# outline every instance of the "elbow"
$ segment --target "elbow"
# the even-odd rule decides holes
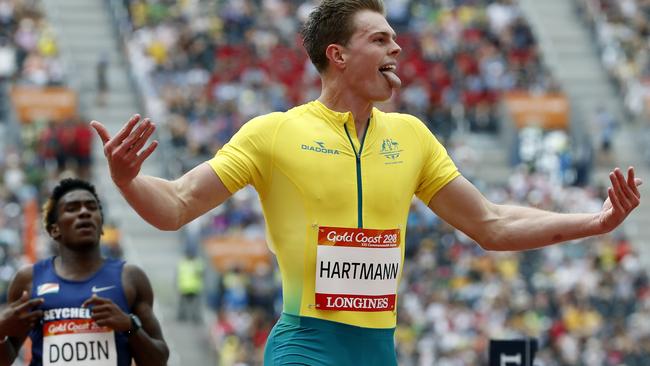
[[[494,241],[489,240],[480,238],[482,239],[475,240],[477,243],[483,250],[488,251],[499,251],[499,248]]]
[[[158,226],[157,228],[162,231],[167,232],[173,232],[178,230],[182,227],[181,226],[177,226],[176,225],[172,226]]]
[[[16,357],[8,357],[4,358],[0,358],[0,366],[11,366],[13,363]]]
[[[159,349],[159,354],[157,360],[157,362],[155,362],[155,366],[166,366],[168,362],[169,358],[169,350],[166,344],[164,342]]]
[[[173,223],[164,225],[161,225],[157,227],[159,230],[164,231],[171,232],[179,230],[183,225],[177,222]]]
[[[174,185],[172,199],[166,207],[164,207],[164,212],[155,212],[151,220],[147,220],[151,225],[162,231],[167,231],[169,232],[178,230],[185,225],[188,221],[184,214],[190,210],[188,200],[182,196],[182,190]]]
[[[497,232],[489,230],[484,230],[484,231],[472,237],[480,247],[486,251],[504,251],[508,249],[503,245],[503,239],[499,236]]]
[[[499,251],[499,240],[494,233],[492,233],[488,230],[482,229],[484,230],[470,230],[457,228],[464,234],[471,239],[477,244],[485,251]]]
[[[0,346],[0,366],[11,366],[17,358],[17,352],[20,350],[15,350],[12,345],[10,340],[6,339]]]
[[[514,244],[512,240],[508,240],[507,237],[495,235],[491,236],[487,236],[482,240],[476,242],[486,251],[502,252],[506,251],[521,250],[518,246]]]
[[[163,344],[163,346],[161,348],[160,363],[158,363],[162,366],[163,366],[167,365],[169,358],[169,354],[170,356],[169,350],[166,344]]]
[[[477,242],[480,247],[486,251],[505,251],[504,247],[497,244],[496,242],[490,241],[484,240],[486,241],[481,241]]]
[[[146,356],[140,355],[134,355],[135,364],[139,365],[148,366],[166,366],[168,362],[169,358],[169,350],[166,344],[163,342],[157,341],[158,345],[155,347],[158,352],[152,352]]]
[[[159,221],[147,220],[147,222],[158,230],[170,232],[179,230],[182,226],[179,221],[180,220],[163,220]]]
[[[471,236],[481,248],[487,251],[503,251],[508,250],[505,244],[507,235],[506,234],[506,228],[500,215],[499,206],[492,204],[488,207],[489,214],[484,219],[473,226],[477,229]]]

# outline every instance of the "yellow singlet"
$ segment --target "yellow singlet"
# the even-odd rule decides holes
[[[444,148],[423,123],[413,116],[373,110],[365,136],[358,140],[352,114],[332,111],[319,102],[314,101],[282,113],[274,113],[256,118],[245,124],[209,163],[228,189],[233,193],[249,184],[256,189],[260,197],[267,226],[267,243],[277,257],[282,276],[284,312],[296,316],[310,317],[369,328],[391,328],[396,326],[395,296],[404,258],[404,240],[408,211],[414,195],[428,204],[435,193],[460,174]]]

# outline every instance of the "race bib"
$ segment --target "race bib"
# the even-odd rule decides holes
[[[43,365],[89,366],[117,366],[117,355],[114,331],[108,328],[98,326],[92,319],[72,319],[45,323],[43,327]]]
[[[316,308],[320,310],[340,310],[365,312],[394,311],[398,280],[401,270],[400,229],[380,230],[351,228],[319,227],[316,268],[315,299]]]

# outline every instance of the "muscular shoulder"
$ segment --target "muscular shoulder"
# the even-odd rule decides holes
[[[14,301],[20,297],[23,291],[28,291],[26,292],[31,293],[32,288],[33,270],[34,269],[33,265],[27,265],[18,270],[15,274],[9,285],[8,294],[8,302]]]
[[[272,129],[284,121],[291,117],[289,112],[275,112],[259,116],[252,119],[242,126],[241,131],[247,132],[249,133],[259,131],[263,133],[268,133],[270,128]]]
[[[243,126],[240,131],[249,134],[260,132],[266,136],[270,135],[281,126],[292,121],[299,121],[302,116],[309,111],[308,106],[306,105],[302,105],[293,108],[285,112],[275,112],[259,116],[252,119]]]
[[[240,129],[231,140],[230,144],[238,146],[241,148],[252,147],[257,151],[271,153],[271,150],[278,136],[281,129],[289,129],[295,132],[295,127],[301,122],[305,122],[301,118],[307,111],[306,106],[300,106],[285,112],[275,112],[253,118],[245,124]]]
[[[256,117],[245,123],[233,137],[228,144],[243,148],[247,146],[263,151],[272,145],[273,140],[280,125],[289,118],[286,112],[276,112]]]
[[[392,127],[393,126],[398,126],[401,128],[407,127],[412,129],[419,130],[423,129],[428,130],[425,124],[418,118],[410,114],[391,112],[384,112],[374,108],[373,114],[374,112],[382,123]]]
[[[132,307],[138,302],[142,301],[143,298],[153,297],[149,280],[144,271],[138,266],[132,264],[126,263],[123,268],[122,275],[122,279],[123,289],[129,306]]]
[[[129,263],[125,263],[123,271],[123,276],[126,281],[126,284],[131,284],[137,287],[144,284],[149,284],[149,279],[145,272],[139,266]]]
[[[403,113],[386,113],[376,109],[373,113],[377,113],[378,123],[393,133],[397,132],[401,136],[419,144],[428,143],[435,138],[425,123],[415,116]]]

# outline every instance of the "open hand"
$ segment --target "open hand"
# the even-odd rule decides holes
[[[145,150],[141,150],[155,130],[155,124],[148,119],[144,119],[138,126],[141,116],[136,114],[128,121],[116,135],[112,138],[102,123],[93,120],[90,124],[96,131],[102,141],[104,148],[104,154],[108,162],[110,173],[114,182],[119,188],[128,185],[138,174],[144,161],[148,158],[158,145],[158,142],[154,140]]]
[[[634,167],[629,167],[627,173],[627,179],[623,174],[620,169],[617,168],[608,175],[612,184],[608,189],[608,198],[604,203],[599,218],[600,224],[606,233],[612,230],[622,223],[625,218],[640,204],[640,193],[638,188],[642,183],[641,179],[635,178]]]

